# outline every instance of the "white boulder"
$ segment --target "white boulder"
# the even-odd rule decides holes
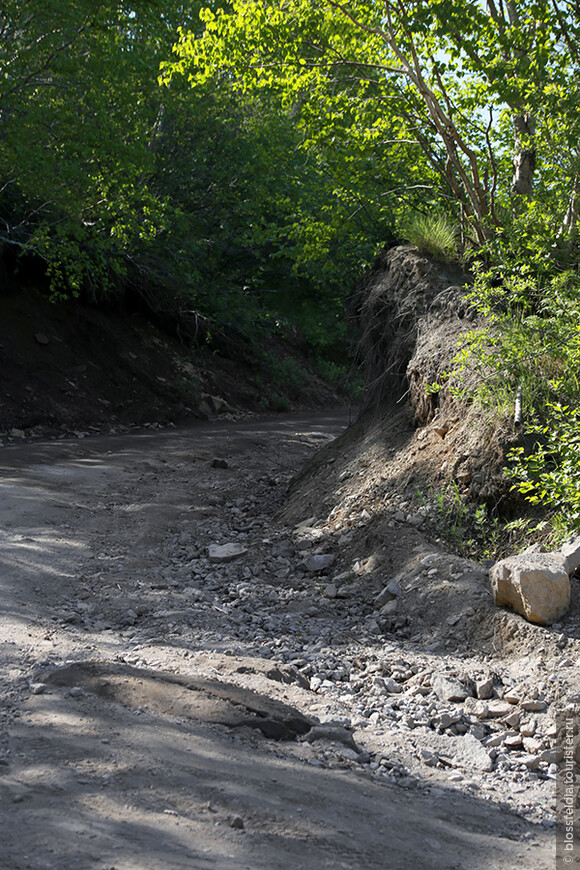
[[[490,570],[490,580],[496,605],[511,607],[531,622],[546,625],[557,621],[568,610],[570,603],[570,582],[564,557],[559,553],[525,553],[500,560]]]

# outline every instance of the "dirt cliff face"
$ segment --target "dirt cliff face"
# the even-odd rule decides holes
[[[359,422],[331,447],[332,456],[320,455],[296,483],[287,511],[292,512],[306,494],[311,501],[312,514],[328,514],[346,496],[354,503],[367,504],[380,511],[387,501],[398,500],[417,507],[452,492],[454,498],[477,505],[484,503],[493,511],[504,505],[510,493],[501,473],[506,446],[514,438],[508,422],[484,414],[480,408],[457,400],[444,381],[465,334],[478,326],[477,318],[464,299],[469,278],[456,264],[444,264],[407,246],[394,248],[380,256],[359,296],[357,317],[361,332],[361,359],[367,385]],[[444,384],[438,393],[425,388],[436,381]]]
[[[463,300],[469,277],[457,264],[441,262],[432,257],[421,254],[412,246],[399,246],[380,255],[358,295],[357,319],[361,334],[360,351],[366,386],[363,412],[377,407],[381,402],[400,403],[410,393],[413,407],[418,411],[418,422],[426,422],[433,413],[419,409],[424,403],[424,385],[441,375],[444,367],[450,362],[462,333],[473,326],[473,316]]]

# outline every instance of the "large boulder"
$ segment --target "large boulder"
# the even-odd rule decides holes
[[[570,582],[564,559],[560,553],[525,553],[500,560],[490,570],[490,579],[496,606],[509,606],[525,617],[528,621],[544,625],[553,623],[563,616],[570,606]]]

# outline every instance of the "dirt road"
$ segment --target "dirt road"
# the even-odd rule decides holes
[[[404,732],[395,741],[363,704],[354,677],[384,653],[397,660],[406,655],[404,643],[377,636],[369,642],[363,627],[373,607],[362,601],[330,594],[327,582],[344,569],[336,542],[325,539],[312,520],[300,530],[286,528],[273,519],[289,481],[317,449],[348,424],[344,414],[313,418],[293,416],[115,436],[23,444],[3,448],[0,454],[1,623],[0,628],[0,866],[5,870],[203,870],[299,870],[383,870],[493,870],[545,870],[554,864],[551,830],[512,811],[499,797],[439,765],[431,778],[403,766]],[[357,693],[360,717],[348,703]]]

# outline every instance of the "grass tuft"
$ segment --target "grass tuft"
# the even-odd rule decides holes
[[[427,253],[445,260],[454,259],[458,254],[458,235],[456,227],[446,215],[428,215],[416,214],[410,217],[402,229],[403,236],[423,253]]]

